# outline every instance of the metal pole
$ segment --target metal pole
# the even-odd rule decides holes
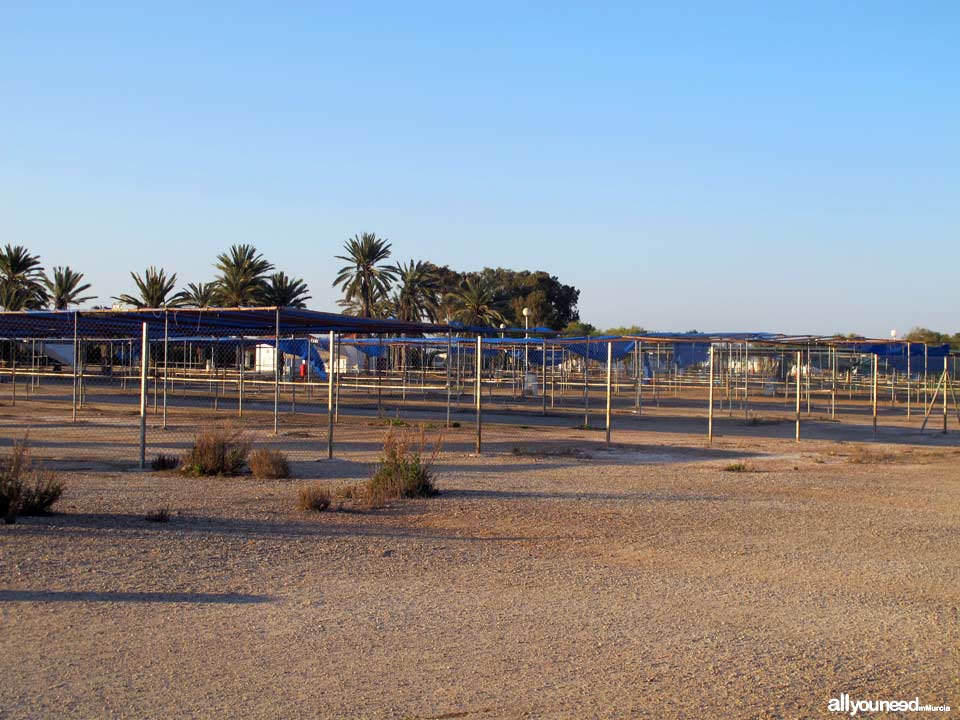
[[[801,399],[802,351],[796,351],[796,370],[797,374],[796,383],[796,396],[795,419],[795,438],[796,442],[800,442],[801,420]]]
[[[239,354],[240,358],[239,367],[238,390],[238,417],[242,418],[243,408],[244,383],[245,361],[245,348],[243,344],[243,340],[239,340]]]
[[[874,437],[876,437],[878,426],[878,408],[877,403],[878,385],[879,358],[878,354],[873,354],[873,361],[872,395],[872,416]]]
[[[148,324],[143,321],[142,326],[141,349],[141,378],[140,401],[139,436],[139,465],[140,469],[145,469],[146,465],[146,427],[147,405],[148,377],[149,353],[148,330]]]
[[[451,367],[450,367],[452,351],[452,332],[448,329],[447,345],[447,349],[445,361],[445,374],[446,396],[446,427],[449,428],[451,423],[451,397],[452,393],[451,380]]]
[[[832,375],[831,406],[831,418],[833,421],[836,417],[836,405],[837,383],[837,350],[835,346],[831,348],[831,355],[832,359],[831,364]]]
[[[948,406],[947,393],[949,385],[949,365],[948,367],[949,356],[944,356],[944,366],[943,377],[944,379],[942,411],[943,417],[943,434],[947,434],[948,420]]]
[[[335,351],[334,344],[334,331],[330,331],[328,336],[329,362],[327,371],[328,377],[328,401],[327,405],[328,417],[328,459],[333,459],[334,439],[334,417],[333,413],[334,399],[334,380],[335,368],[334,355]]]
[[[274,410],[273,417],[274,435],[278,435],[279,395],[280,391],[279,384],[279,365],[280,361],[279,334],[280,313],[278,308],[275,312],[275,345],[274,368]]]
[[[912,406],[911,397],[911,344],[908,340],[907,345],[907,372],[906,385],[907,407],[907,419],[911,419],[911,404]]]
[[[476,376],[475,399],[476,427],[476,453],[480,454],[482,450],[482,396],[481,389],[482,379],[481,375],[482,367],[482,336],[478,335],[476,346]]]
[[[589,391],[588,378],[590,345],[589,336],[586,337],[586,349],[584,361],[584,427],[586,430],[589,426]]]
[[[712,443],[713,437],[714,401],[714,356],[715,354],[713,345],[711,345],[709,351],[709,367],[708,390],[708,442]]]
[[[168,311],[164,309],[164,333],[163,356],[163,396],[162,419],[162,425],[163,429],[167,429],[167,407],[168,399],[167,394],[168,356]]]
[[[612,341],[608,341],[607,346],[606,400],[605,411],[605,422],[606,444],[609,448],[611,440],[611,412],[612,398],[611,394],[612,384]]]
[[[16,367],[17,341],[11,341],[11,350],[12,372],[12,405],[16,406]]]
[[[750,372],[749,359],[749,343],[745,341],[744,346],[744,404],[745,420],[749,420],[749,376]]]
[[[339,424],[339,400],[341,380],[339,372],[336,373],[334,388],[334,422]],[[342,342],[340,337],[335,337],[336,353],[336,357],[338,361],[341,355],[341,346]]]
[[[542,415],[546,417],[547,411],[547,363],[546,356],[546,339],[545,336],[542,340],[541,358],[542,370],[542,382],[541,386],[542,404]]]
[[[78,346],[78,311],[74,311],[74,323],[73,346],[73,376],[72,399],[72,418],[75,422],[77,418],[77,373],[79,357]]]
[[[377,406],[378,418],[382,418],[382,382],[383,366],[386,359],[383,350],[383,341],[382,336],[378,336],[379,354],[375,361],[377,370]],[[449,418],[449,409],[448,411],[448,420]]]

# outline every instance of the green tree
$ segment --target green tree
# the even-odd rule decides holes
[[[427,262],[410,260],[407,264],[401,263],[393,267],[400,286],[393,299],[395,317],[400,320],[411,322],[418,322],[427,319],[435,322],[439,317],[440,309],[438,298],[440,289],[439,280],[432,264]]]
[[[130,273],[137,289],[135,295],[123,294],[115,299],[122,303],[142,308],[181,307],[185,301],[184,295],[180,293],[172,294],[176,283],[177,276],[175,272],[168,276],[165,270],[149,266],[142,276],[134,271]]]
[[[72,270],[69,266],[64,267],[54,266],[52,279],[44,277],[44,283],[51,303],[56,310],[65,310],[71,305],[78,305],[96,298],[96,296],[83,296],[82,294],[90,289],[91,285],[83,282],[83,274]]]
[[[216,306],[218,301],[217,283],[213,282],[189,283],[182,295],[184,306],[191,307],[203,308]]]
[[[461,287],[450,293],[452,315],[451,319],[469,325],[478,325],[495,327],[507,321],[501,311],[503,304],[494,287],[478,279],[468,278]]]
[[[267,286],[267,273],[274,269],[273,264],[267,261],[252,244],[232,245],[227,252],[217,256],[215,267],[219,272],[215,281],[217,289],[217,301],[221,307],[238,307],[262,305],[264,301],[264,293]]]
[[[440,317],[445,317],[450,311],[449,303],[455,291],[462,286],[465,280],[472,279],[495,289],[503,302],[502,312],[508,324],[519,327],[524,327],[523,307],[529,309],[530,326],[544,325],[556,330],[562,330],[568,323],[579,319],[577,308],[579,289],[562,283],[557,278],[544,271],[517,271],[501,268],[485,268],[478,272],[461,273],[444,266],[435,268],[441,289],[441,306]]]
[[[391,284],[396,279],[396,271],[394,267],[385,264],[391,254],[391,244],[385,239],[379,238],[373,233],[363,233],[348,240],[344,246],[347,255],[335,257],[348,263],[339,272],[333,283],[333,287],[341,287],[345,296],[338,304],[362,317],[373,317],[376,306],[388,296]]]
[[[562,336],[573,337],[584,337],[599,334],[597,328],[591,324],[576,320],[568,323],[561,332]]]
[[[624,326],[606,329],[603,334],[615,336],[635,336],[647,334],[646,328],[636,325]]]
[[[282,271],[270,275],[263,293],[263,300],[265,304],[270,306],[304,308],[307,300],[311,299],[307,285],[303,280],[289,277]]]
[[[44,282],[45,278],[40,258],[32,254],[23,246],[7,244],[0,253],[0,305],[8,311],[39,309],[46,307],[48,298]]]

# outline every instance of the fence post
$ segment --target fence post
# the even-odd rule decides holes
[[[168,382],[167,378],[168,374],[168,310],[164,309],[164,333],[163,356],[163,397],[162,420],[162,425],[163,429],[167,429],[167,394]]]
[[[279,396],[280,392],[279,379],[280,376],[279,367],[281,355],[279,345],[279,334],[280,312],[278,307],[275,312],[275,346],[274,369],[274,408],[273,417],[274,435],[278,435],[278,424]]]
[[[589,386],[588,382],[589,362],[590,342],[589,335],[586,338],[586,347],[584,363],[584,429],[589,429]]]
[[[795,418],[795,438],[796,442],[800,442],[801,422],[801,399],[802,351],[798,350],[796,353],[796,395]]]
[[[476,427],[476,454],[482,453],[482,394],[481,390],[482,376],[482,336],[478,334],[476,348],[476,376],[475,399]]]
[[[146,427],[147,405],[148,377],[149,351],[148,332],[148,322],[142,322],[141,351],[141,377],[139,431],[139,469],[145,469],[146,447]]]
[[[609,447],[611,442],[611,435],[612,387],[612,341],[608,341],[607,346],[606,400],[605,411],[605,436],[606,446]]]
[[[942,410],[943,418],[943,434],[947,434],[948,422],[948,406],[947,393],[949,386],[949,355],[944,357],[944,382]]]
[[[333,413],[334,397],[334,384],[335,362],[334,355],[335,351],[334,344],[334,331],[330,331],[328,338],[329,357],[328,374],[328,400],[327,404],[328,418],[328,459],[333,459],[334,439],[334,417]]]
[[[451,370],[450,366],[452,351],[452,331],[448,330],[447,345],[445,364],[446,406],[445,413],[446,423],[446,427],[449,428],[451,419],[451,397],[452,393],[451,382]]]
[[[874,438],[876,438],[878,427],[878,382],[879,356],[875,353],[873,357],[872,399],[872,418]]]
[[[79,358],[78,345],[78,315],[79,311],[74,310],[73,355],[72,412],[72,418],[75,422],[77,418],[77,396],[78,392],[77,379],[77,374]]]
[[[709,373],[708,380],[709,384],[708,391],[708,442],[712,444],[713,436],[714,398],[714,348],[711,344],[709,354]]]
[[[542,416],[547,416],[547,382],[546,337],[544,337],[542,341],[541,357],[542,371],[542,382],[541,386],[542,404]]]

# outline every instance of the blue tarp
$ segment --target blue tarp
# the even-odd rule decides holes
[[[279,345],[280,352],[287,355],[293,355],[310,362],[311,379],[326,380],[327,376],[323,361],[316,347],[311,343],[304,339],[292,339],[288,340],[280,340]],[[267,341],[265,344],[262,340],[260,344],[274,345],[272,341]]]
[[[928,373],[942,370],[943,364],[943,358],[949,356],[950,345],[927,346],[925,355],[923,344],[915,343],[898,342],[896,343],[882,343],[878,344],[860,343],[855,344],[854,348],[858,351],[867,354],[877,354],[881,360],[885,360],[886,366],[901,373],[906,373],[908,369],[908,346],[909,348],[909,368],[911,375],[917,376],[923,373],[925,356],[926,356]]]
[[[674,364],[681,370],[693,365],[700,364],[708,361],[709,357],[709,349],[712,344],[708,343],[675,343],[673,347]]]

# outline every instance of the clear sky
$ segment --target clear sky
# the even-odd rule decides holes
[[[334,309],[335,254],[352,234],[371,230],[392,240],[396,259],[427,259],[463,270],[490,266],[545,269],[581,289],[581,318],[601,327],[636,323],[655,330],[855,331],[875,335],[916,325],[960,331],[960,3],[909,1],[897,3],[515,3],[156,3],[3,3],[0,7],[0,243],[25,244],[48,265],[67,264],[86,273],[103,300],[131,289],[128,272],[154,263],[176,272],[184,283],[211,279],[213,255],[235,242],[253,242],[281,268],[308,281],[316,309]]]

